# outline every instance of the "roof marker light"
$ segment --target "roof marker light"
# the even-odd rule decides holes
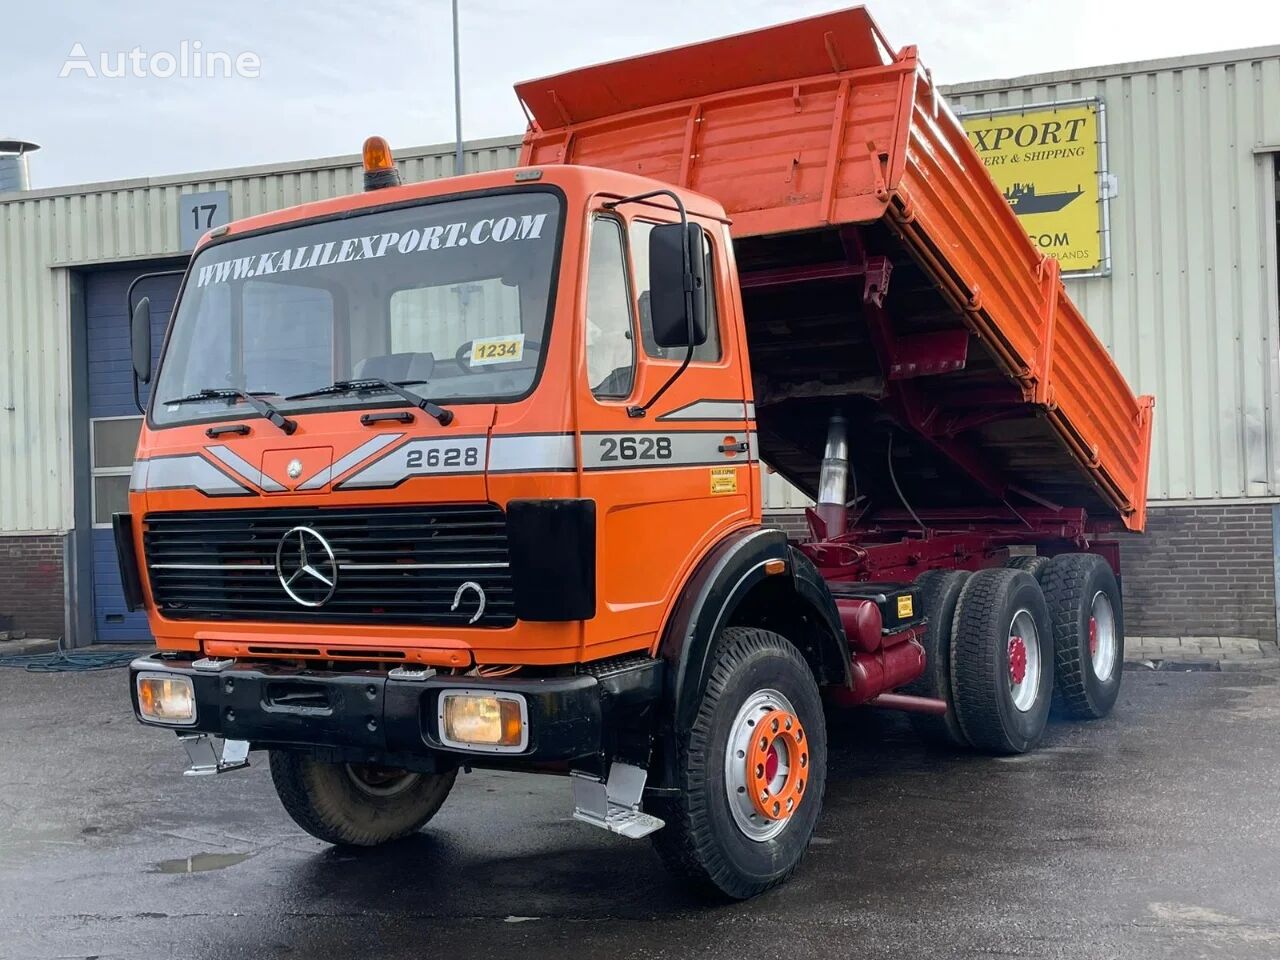
[[[364,174],[364,189],[368,191],[401,185],[401,178],[388,143],[384,138],[377,136],[370,136],[364,143],[362,151]]]

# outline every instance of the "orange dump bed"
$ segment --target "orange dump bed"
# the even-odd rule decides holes
[[[1097,521],[1139,530],[1144,523],[1153,400],[1134,393],[1061,285],[1057,265],[1036,250],[918,60],[914,46],[893,51],[865,9],[856,8],[754,32],[579,70],[517,85],[531,120],[522,158],[526,165],[573,163],[621,170],[688,187],[720,201],[732,217],[764,459],[812,494],[826,415],[836,405],[855,416],[854,467],[866,490],[898,478],[917,508],[1034,503],[1084,507]],[[886,478],[886,451],[898,469]]]

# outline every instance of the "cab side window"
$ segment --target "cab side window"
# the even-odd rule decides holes
[[[633,385],[635,360],[631,321],[631,296],[628,284],[621,225],[614,218],[598,217],[592,220],[586,295],[586,355],[589,387],[597,398],[622,398],[629,395]]]
[[[687,347],[665,348],[658,346],[653,336],[651,316],[649,312],[649,236],[654,224],[642,221],[633,221],[630,228],[631,253],[635,267],[635,280],[640,310],[641,336],[645,354],[652,358],[683,360]],[[705,231],[702,231],[703,241],[704,274],[707,278],[706,293],[707,340],[695,348],[693,361],[716,362],[721,358],[721,351],[715,288],[714,261],[710,244]]]

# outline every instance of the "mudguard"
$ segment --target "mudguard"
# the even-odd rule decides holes
[[[848,683],[851,669],[845,636],[833,598],[812,562],[789,546],[785,534],[779,530],[756,527],[734,532],[717,544],[697,567],[684,586],[660,645],[660,655],[666,663],[666,694],[674,709],[675,730],[688,731],[695,718],[699,696],[706,683],[713,643],[720,630],[731,621],[734,610],[770,575],[765,568],[767,561],[785,561],[785,573],[787,588],[808,618],[817,621],[819,638],[817,654],[820,683]]]

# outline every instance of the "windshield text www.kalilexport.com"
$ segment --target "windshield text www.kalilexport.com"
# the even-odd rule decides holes
[[[324,267],[363,260],[466,246],[540,239],[547,214],[482,218],[474,223],[460,222],[348,238],[233,258],[200,266],[196,278],[198,287],[278,273]]]

